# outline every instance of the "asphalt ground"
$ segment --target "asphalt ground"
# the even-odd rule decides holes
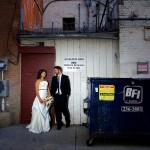
[[[42,133],[40,134],[36,134],[29,132],[26,128],[26,124],[20,124],[18,125],[14,125],[9,127],[1,128],[0,129],[0,150],[150,150],[150,140],[144,140],[141,139],[137,141],[136,139],[114,139],[108,138],[106,139],[102,138],[98,138],[94,140],[93,145],[87,146],[87,140],[89,140],[89,135],[88,128],[84,126],[78,125],[72,125],[68,128],[64,128],[66,127],[64,125],[61,130],[57,130],[57,125],[53,126],[49,132]]]

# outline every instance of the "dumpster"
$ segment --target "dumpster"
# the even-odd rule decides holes
[[[150,84],[150,79],[145,79],[123,78],[87,78],[87,82],[88,94],[84,102],[87,107],[84,111],[87,116],[87,123],[89,134],[89,138],[87,141],[87,146],[93,145],[95,138],[104,137],[132,137],[136,136],[137,137],[146,137],[150,135],[150,92],[149,88]]]

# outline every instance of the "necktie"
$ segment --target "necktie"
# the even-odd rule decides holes
[[[58,86],[58,94],[60,94],[60,76],[57,76]]]

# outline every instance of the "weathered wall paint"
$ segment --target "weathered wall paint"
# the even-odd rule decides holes
[[[42,29],[42,16],[43,4],[43,0],[36,0],[36,2],[33,0],[22,0],[21,3],[21,22],[22,20],[21,24],[22,30],[35,31],[41,31]],[[37,5],[36,3],[37,1]]]

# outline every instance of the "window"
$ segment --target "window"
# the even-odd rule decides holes
[[[75,18],[63,18],[63,31],[71,31],[75,30]]]

